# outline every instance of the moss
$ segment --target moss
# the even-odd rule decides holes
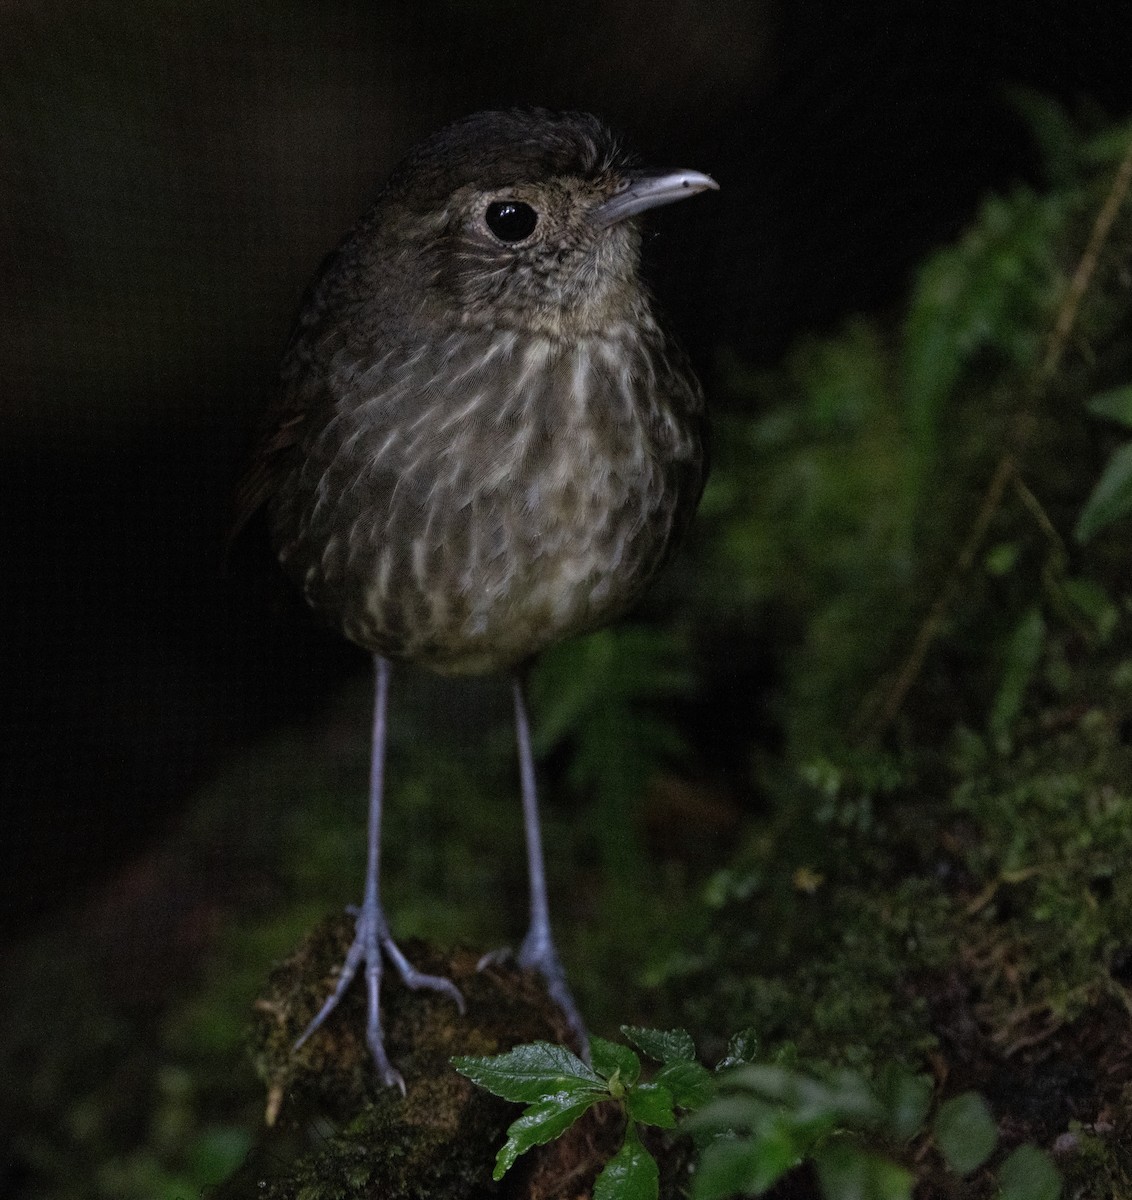
[[[316,1151],[300,1154],[279,1176],[245,1193],[238,1182],[224,1189],[222,1196],[256,1195],[275,1200],[346,1200],[378,1194],[389,1197],[474,1196],[488,1185],[495,1152],[514,1113],[513,1107],[479,1090],[450,1066],[452,1055],[501,1053],[521,1041],[565,1039],[569,1031],[536,976],[505,964],[478,971],[476,955],[464,951],[442,956],[424,943],[409,941],[402,948],[418,968],[452,978],[466,999],[467,1013],[461,1016],[450,1000],[435,994],[410,992],[393,975],[383,987],[383,1017],[388,1053],[406,1078],[407,1094],[378,1086],[364,1036],[365,1018],[363,989],[351,989],[326,1024],[296,1052],[293,1042],[325,998],[328,977],[342,960],[352,937],[352,920],[342,918],[324,923],[272,974],[267,990],[257,1003],[251,1038],[252,1057],[272,1099],[272,1120],[297,1134],[315,1118],[332,1126]]]

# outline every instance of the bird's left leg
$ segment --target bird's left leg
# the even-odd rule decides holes
[[[525,835],[528,860],[530,900],[530,925],[518,952],[518,961],[521,966],[535,969],[544,977],[550,998],[560,1007],[588,1059],[588,1033],[571,993],[553,941],[550,924],[545,870],[529,719],[526,704],[524,679],[517,673],[513,678],[513,692]]]
[[[362,905],[348,910],[355,918],[355,936],[339,974],[335,988],[296,1042],[296,1050],[315,1032],[338,1004],[361,964],[366,964],[364,973],[367,990],[367,1041],[381,1080],[387,1086],[396,1086],[405,1091],[404,1081],[389,1059],[385,1049],[380,1014],[380,989],[382,974],[382,951],[390,959],[404,983],[412,989],[428,988],[449,996],[463,1014],[464,1003],[460,992],[449,979],[420,972],[410,964],[392,939],[380,901],[379,876],[387,706],[390,665],[387,659],[375,655],[375,701],[372,746],[366,878]]]

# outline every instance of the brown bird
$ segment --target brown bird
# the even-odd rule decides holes
[[[308,293],[283,363],[280,403],[239,494],[237,527],[264,503],[280,560],[310,604],[376,659],[367,875],[353,943],[334,989],[297,1044],[318,1029],[363,964],[368,993],[368,1041],[382,1082],[405,1088],[383,1045],[379,996],[384,953],[408,987],[438,989],[463,1009],[461,994],[449,980],[416,972],[392,940],[378,891],[387,695],[391,660],[407,660],[447,674],[511,671],[530,879],[530,926],[517,961],[539,971],[584,1046],[585,1033],[551,938],[523,669],[546,645],[617,619],[640,597],[687,525],[703,488],[703,395],[681,352],[664,331],[639,274],[638,213],[718,186],[698,171],[646,171],[594,116],[532,109],[479,113],[458,121],[417,145],[393,172],[376,202],[329,258]]]

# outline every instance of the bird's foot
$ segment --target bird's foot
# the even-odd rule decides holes
[[[589,1041],[588,1032],[567,983],[565,974],[552,939],[544,932],[532,928],[522,942],[517,955],[509,948],[491,951],[482,956],[477,965],[478,970],[503,962],[514,961],[521,967],[535,970],[544,980],[549,996],[565,1017],[569,1028],[582,1052],[583,1059],[589,1063]]]
[[[404,1079],[391,1063],[385,1049],[380,1014],[380,987],[383,970],[382,951],[388,957],[405,985],[413,990],[426,989],[437,991],[453,1000],[462,1015],[465,1010],[463,997],[453,982],[445,977],[425,974],[412,966],[392,939],[380,905],[365,903],[359,907],[351,906],[347,911],[355,917],[355,935],[332,992],[296,1042],[294,1048],[298,1050],[321,1025],[338,1004],[362,963],[367,991],[367,1014],[366,1037],[380,1079],[385,1086],[396,1086],[405,1094]]]

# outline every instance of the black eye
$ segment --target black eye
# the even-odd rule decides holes
[[[538,214],[530,205],[516,201],[499,201],[489,205],[486,211],[485,220],[492,233],[503,242],[512,243],[523,240],[533,232],[538,220]]]

